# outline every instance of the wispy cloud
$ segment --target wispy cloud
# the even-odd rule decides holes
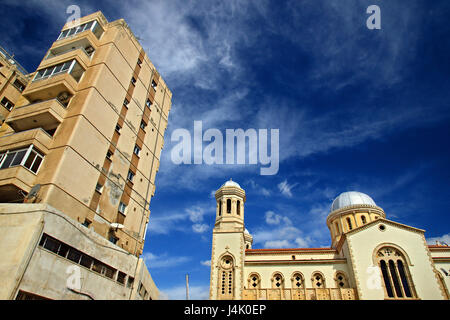
[[[287,180],[285,180],[278,184],[278,188],[281,193],[282,194],[287,197],[291,198],[293,196],[291,191],[297,184],[298,183],[292,184],[288,184]]]
[[[209,225],[204,222],[204,215],[215,215],[215,209],[214,204],[206,203],[204,204],[191,205],[184,209],[184,213],[182,213],[178,210],[169,211],[159,215],[152,216],[150,220],[148,233],[157,234],[163,234],[167,235],[174,231],[181,232],[190,232],[186,225],[191,223],[191,229],[193,232],[202,234],[210,229]]]
[[[294,225],[289,217],[277,213],[273,211],[267,211],[265,214],[265,225],[255,228],[255,232],[252,234],[255,244],[263,244],[263,248],[281,248],[296,247],[301,244],[303,246],[307,247],[312,243],[312,239],[309,237],[304,235],[302,231]]]
[[[169,268],[178,266],[188,262],[192,259],[191,258],[186,256],[170,256],[166,253],[161,255],[156,255],[152,253],[148,252],[147,252],[143,254],[143,258],[150,269],[165,268]]]
[[[201,265],[209,267],[211,266],[211,260],[204,260],[206,261],[201,261]]]

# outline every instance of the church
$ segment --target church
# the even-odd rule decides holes
[[[342,193],[333,201],[326,222],[331,238],[331,246],[323,248],[259,249],[252,249],[253,239],[244,224],[246,195],[238,183],[231,180],[221,186],[215,193],[217,203],[215,225],[213,231],[209,299],[214,300],[448,300],[450,283],[450,246],[427,244],[424,230],[402,224],[388,219],[383,209],[377,205],[371,197],[363,193],[354,191]]]

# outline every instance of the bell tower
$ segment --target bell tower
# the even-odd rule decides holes
[[[246,200],[245,191],[241,188],[239,184],[230,179],[217,190],[215,194],[216,202],[216,215],[215,226],[213,230],[211,265],[210,300],[240,300],[243,288],[243,276],[244,256],[246,245],[245,231],[244,222],[244,204]]]

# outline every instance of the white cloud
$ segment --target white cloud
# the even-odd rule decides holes
[[[149,222],[149,232],[146,234],[169,234],[173,231],[184,232],[190,232],[190,228],[186,228],[187,223],[192,223],[192,231],[196,233],[204,233],[209,229],[209,225],[203,223],[205,214],[215,214],[215,208],[214,204],[206,203],[207,204],[194,205],[185,209],[185,213],[179,213],[179,211],[171,212],[164,212],[164,214],[160,215],[153,213]]]
[[[211,266],[211,260],[207,260],[199,262],[201,263],[201,265],[209,267]]]
[[[145,262],[149,269],[164,268],[176,267],[177,266],[186,263],[191,260],[191,258],[186,256],[170,256],[166,253],[165,253],[161,255],[156,255],[152,253],[148,252],[143,254],[143,258]]]
[[[291,190],[293,188],[298,184],[289,185],[287,181],[288,180],[284,180],[284,181],[278,184],[278,188],[281,193],[285,196],[290,198],[293,196]]]
[[[291,247],[291,242],[290,242],[287,240],[273,240],[271,241],[266,241],[264,247],[267,248],[287,248]]]
[[[270,225],[278,225],[282,222],[283,222],[287,225],[291,225],[291,223],[290,218],[279,215],[272,211],[267,211],[265,214],[265,222]]]
[[[295,239],[295,243],[296,243],[298,247],[302,248],[306,248],[310,247],[310,245],[312,241],[313,240],[309,237],[301,238],[303,237],[299,237]]]
[[[180,286],[176,286],[171,288],[164,288],[160,290],[160,298],[170,300],[186,300],[186,288],[185,284]],[[205,285],[201,286],[197,285],[189,285],[189,300],[209,300],[209,285]]]
[[[196,233],[203,233],[209,230],[209,226],[205,224],[196,224],[192,225],[192,230]]]
[[[205,209],[198,206],[196,206],[186,209],[187,214],[188,212],[189,218],[190,220],[195,223],[202,222],[203,220],[203,216],[205,213]]]
[[[431,245],[435,245],[436,243],[436,242],[444,244],[450,245],[450,233],[440,236],[436,237],[427,238],[427,243]]]

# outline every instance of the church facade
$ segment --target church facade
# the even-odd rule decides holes
[[[384,210],[375,203],[368,195],[355,191],[342,193],[333,202],[326,221],[331,237],[331,246],[326,248],[252,249],[253,238],[245,227],[244,221],[246,194],[239,184],[229,180],[215,194],[217,204],[215,226],[213,230],[210,287],[210,299],[215,300],[395,300],[441,300],[450,298],[450,246],[442,245],[428,245],[424,235],[425,231],[387,219]]]

